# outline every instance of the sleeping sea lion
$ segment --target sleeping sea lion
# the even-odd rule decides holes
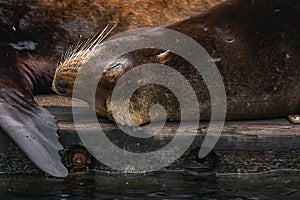
[[[178,0],[171,1],[163,0],[148,1],[140,0],[131,1],[81,0],[66,0],[58,1],[36,0],[10,0],[8,1],[0,1],[0,117],[0,128],[10,136],[13,140],[38,167],[53,176],[62,177],[66,176],[68,172],[61,162],[58,152],[62,147],[58,140],[56,120],[47,110],[37,104],[33,98],[33,94],[47,93],[51,92],[51,85],[57,62],[68,46],[75,45],[81,40],[85,40],[98,30],[102,30],[111,21],[115,21],[119,24],[114,33],[130,28],[134,28],[138,26],[154,26],[177,21],[197,13],[210,6],[213,1],[207,0],[200,1]],[[156,10],[161,10],[163,16]]]
[[[182,33],[197,41],[212,57],[223,79],[227,96],[227,120],[257,119],[283,117],[293,113],[300,113],[300,67],[300,35],[299,24],[296,19],[300,19],[300,2],[296,0],[228,0],[198,15],[164,27]],[[197,96],[201,113],[200,117],[204,120],[209,120],[211,115],[211,106],[209,94],[203,79],[190,63],[184,60],[179,56],[165,50],[151,49],[140,49],[121,55],[104,68],[96,92],[96,97],[92,95],[86,95],[83,99],[91,104],[99,115],[123,123],[128,125],[126,120],[119,116],[112,116],[111,98],[114,88],[123,75],[138,66],[149,63],[160,63],[171,67],[178,71],[190,82]],[[163,105],[167,112],[169,120],[180,120],[180,107],[172,92],[165,88],[156,85],[150,84],[135,91],[130,99],[129,110],[132,119],[137,125],[150,123],[149,108],[156,103]],[[71,97],[76,74],[82,65],[97,56],[101,58],[101,51],[109,50],[109,45],[116,44],[121,41],[132,40],[141,41],[146,38],[160,36],[165,33],[159,29],[128,37],[123,37],[102,43],[96,48],[83,56],[72,57],[61,63],[56,72],[53,86],[57,93]],[[80,82],[83,88],[89,88],[87,82]],[[126,90],[126,84],[123,84],[121,90]],[[159,74],[150,74],[150,76],[158,76]],[[58,83],[62,87],[55,87]],[[93,80],[94,76],[88,79]]]

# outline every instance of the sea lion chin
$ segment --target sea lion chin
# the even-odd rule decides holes
[[[227,96],[227,120],[259,119],[282,117],[292,113],[300,113],[300,95],[299,91],[300,85],[300,70],[298,66],[300,62],[300,32],[298,23],[294,19],[300,19],[300,5],[298,0],[262,0],[258,1],[238,0],[229,0],[214,7],[197,16],[172,24],[165,26],[166,28],[180,32],[194,39],[207,51],[214,60],[223,79]],[[111,98],[114,87],[123,74],[140,65],[150,63],[160,63],[170,66],[181,73],[192,85],[200,103],[201,120],[209,120],[211,113],[210,97],[206,86],[201,77],[189,63],[173,53],[164,54],[164,51],[152,49],[141,49],[122,55],[104,68],[102,76],[97,87],[96,96],[86,95],[84,100],[88,101],[98,114],[127,125],[126,120],[119,116],[112,116]],[[136,124],[150,123],[149,110],[152,104],[160,103],[168,111],[168,120],[180,120],[180,111],[177,100],[171,92],[163,88],[151,86],[138,89],[132,96],[129,103],[131,117]],[[118,43],[119,38],[99,46],[98,51],[113,42]],[[69,77],[69,89],[71,93],[74,80]],[[143,40],[143,34],[132,37],[136,40]],[[64,81],[64,77],[57,75],[55,79]],[[144,34],[152,36],[158,35],[150,32]],[[123,90],[126,90],[126,85],[123,85]],[[111,67],[117,65],[121,67]]]

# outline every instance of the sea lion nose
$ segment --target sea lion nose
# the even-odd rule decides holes
[[[56,80],[55,83],[55,87],[58,92],[62,94],[66,93],[67,91],[68,85],[69,84],[61,80]]]

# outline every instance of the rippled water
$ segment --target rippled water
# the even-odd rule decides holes
[[[1,176],[0,195],[0,199],[93,199],[201,199],[236,199],[234,200],[245,199],[253,200],[260,199],[300,199],[300,172],[283,171],[257,175],[241,175],[243,176],[233,175],[228,176],[222,175],[210,175],[202,176],[196,173],[182,172],[165,172],[167,171],[148,174],[117,174],[99,173],[80,174],[72,175],[67,178],[63,179],[23,176]]]

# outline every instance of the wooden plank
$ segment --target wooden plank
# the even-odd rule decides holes
[[[215,148],[213,148],[217,151],[272,151],[281,151],[300,150],[300,125],[290,124],[287,119],[275,119],[271,120],[242,121],[226,122],[220,139]],[[73,120],[70,107],[60,107],[62,108],[53,107],[49,110],[56,116],[59,121],[60,131],[61,135],[72,132],[73,133],[77,133]],[[196,134],[196,141],[200,140],[199,144],[193,144],[200,147],[204,136],[207,133],[209,122],[201,122],[199,128],[188,125],[184,127],[186,133]],[[178,122],[167,122],[165,127],[163,129],[155,138],[159,138],[159,140],[169,139],[173,137],[178,125]],[[99,119],[99,122],[104,131],[108,134],[120,134],[123,132],[118,129],[117,125],[105,119]],[[97,125],[93,124],[89,124],[88,119],[85,125],[87,125],[91,131],[97,130]],[[70,145],[69,141],[64,144]],[[86,108],[82,108],[83,113]]]
[[[218,172],[256,172],[274,169],[293,168],[300,169],[300,125],[295,125],[291,124],[285,119],[245,121],[226,122],[221,136],[217,144],[214,149],[215,153],[210,155],[203,163],[195,162],[199,148],[208,129],[209,122],[201,122],[199,127],[194,127],[188,123],[184,128],[184,132],[188,134],[195,134],[196,136],[194,141],[190,148],[183,157],[169,167],[169,169],[192,169],[198,171],[215,169],[218,163]],[[65,149],[61,153],[63,162],[70,169],[74,171],[84,171],[93,169],[104,170],[112,170],[95,160],[83,147],[74,124],[71,107],[47,107],[58,119],[59,131],[60,139]],[[151,139],[140,139],[128,136],[119,129],[116,124],[105,119],[99,119],[99,123],[109,139],[126,150],[137,152],[151,151],[162,147],[170,142],[174,136],[178,126],[178,122],[167,122],[163,129]],[[5,134],[0,133],[0,173],[41,173],[24,155]],[[97,128],[97,124],[93,124],[87,119],[83,125],[78,127],[84,129],[92,134]],[[84,107],[78,108],[78,112],[84,113],[89,108]]]

